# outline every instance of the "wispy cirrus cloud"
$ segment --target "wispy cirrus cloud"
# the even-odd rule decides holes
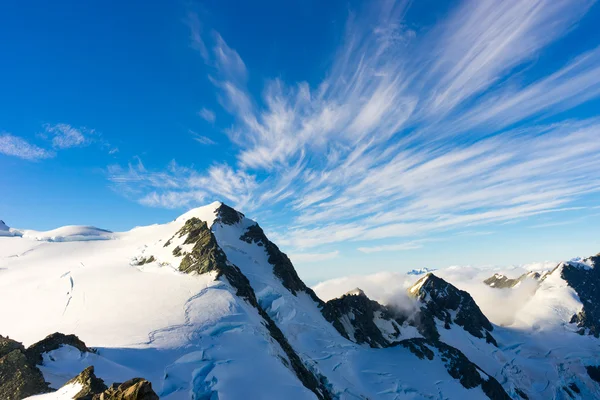
[[[7,133],[2,133],[0,136],[0,153],[5,155],[12,156],[31,161],[35,161],[54,157],[55,153],[32,144],[28,142],[24,139]]]
[[[290,258],[295,262],[302,263],[319,262],[333,259],[339,256],[340,252],[338,251],[330,251],[332,252],[320,253],[296,253],[290,254]]]
[[[216,119],[216,116],[214,112],[206,108],[202,108],[198,113],[199,116],[206,121],[210,123],[214,123]]]
[[[94,135],[94,131],[86,128],[76,128],[68,124],[60,123],[53,125],[48,124],[44,125],[45,132],[51,139],[53,147],[57,149],[63,149],[86,146],[90,144],[92,140],[90,136]]]
[[[600,190],[600,141],[600,120],[593,118],[582,120],[555,120],[558,114],[600,97],[600,50],[594,48],[574,56],[557,69],[525,80],[519,78],[535,68],[530,62],[552,44],[570,32],[590,7],[593,1],[556,2],[547,0],[490,2],[466,0],[438,24],[413,31],[405,20],[410,1],[383,1],[349,16],[344,38],[324,79],[317,84],[269,79],[259,97],[249,90],[250,71],[238,53],[216,31],[205,36],[197,16],[190,15],[191,41],[205,61],[220,104],[236,121],[224,130],[237,149],[235,164],[216,163],[206,171],[184,168],[150,171],[135,165],[110,171],[109,179],[139,191],[138,199],[169,197],[171,205],[190,206],[196,204],[194,193],[201,189],[207,198],[221,198],[247,211],[275,207],[283,209],[291,223],[272,227],[282,244],[297,250],[348,241],[370,241],[392,238],[407,238],[394,251],[431,233],[513,221],[546,213],[567,212],[576,206],[577,199]],[[361,246],[365,251],[381,251],[385,246]],[[176,181],[177,187],[161,187],[163,181]]]

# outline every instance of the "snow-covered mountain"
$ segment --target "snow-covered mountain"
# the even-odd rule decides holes
[[[40,400],[81,398],[160,399],[381,399],[488,398],[495,399],[600,398],[600,343],[598,337],[598,257],[559,264],[555,270],[537,279],[539,286],[513,327],[499,327],[489,321],[471,295],[428,271],[407,291],[404,304],[379,304],[358,288],[325,303],[301,280],[288,257],[267,237],[257,223],[219,202],[192,210],[167,224],[135,228],[127,232],[112,232],[90,227],[66,227],[47,232],[5,229],[20,234],[0,237],[0,305],[0,393],[0,399],[18,399],[34,395]]]
[[[421,275],[436,271],[436,269],[432,269],[425,267],[418,269],[413,269],[407,272],[407,275]]]

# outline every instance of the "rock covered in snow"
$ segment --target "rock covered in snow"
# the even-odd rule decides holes
[[[431,273],[419,279],[408,291],[409,294],[420,302],[420,311],[415,318],[418,322],[417,327],[425,338],[436,340],[440,337],[435,321],[437,319],[443,323],[445,329],[450,329],[451,324],[457,324],[472,335],[478,338],[483,338],[490,343],[497,344],[491,333],[493,326],[477,305],[469,293],[461,290]]]
[[[77,349],[81,352],[92,352],[92,350],[87,347],[84,342],[79,339],[76,335],[71,334],[67,335],[57,332],[47,336],[47,337],[42,340],[30,346],[26,351],[27,357],[33,365],[41,364],[43,361],[43,354],[60,348],[62,346],[71,346]]]
[[[494,288],[501,289],[508,288],[512,288],[518,286],[522,282],[528,279],[531,279],[535,281],[539,281],[546,274],[535,271],[531,271],[521,275],[517,278],[513,279],[499,273],[494,274],[493,276],[483,281],[486,285]]]
[[[361,289],[357,288],[338,298],[329,301],[323,306],[322,311],[324,316],[338,331],[344,337],[356,343],[361,344],[365,343],[374,348],[387,347],[394,341],[399,340],[401,332],[400,328],[404,322],[405,318],[394,316],[391,310],[375,301],[368,298]],[[391,335],[384,335],[380,328],[381,322],[378,326],[378,321],[384,321],[390,324],[393,331]]]

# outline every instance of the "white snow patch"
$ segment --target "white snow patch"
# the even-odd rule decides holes
[[[106,230],[90,226],[81,226],[73,225],[71,226],[66,226],[47,231],[22,230],[22,238],[31,239],[39,241],[58,242],[81,241],[104,240],[114,239],[113,232]]]
[[[70,400],[74,398],[83,388],[82,384],[78,382],[74,382],[64,386],[55,392],[44,394],[27,397],[26,400]]]

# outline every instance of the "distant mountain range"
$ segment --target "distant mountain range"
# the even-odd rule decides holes
[[[436,271],[436,269],[432,269],[424,267],[424,268],[417,269],[413,269],[407,272],[407,275],[421,275]]]
[[[534,286],[532,296],[520,310],[514,326],[493,325],[468,291],[461,290],[426,268],[407,272],[414,280],[406,291],[406,304],[383,304],[368,297],[359,287],[325,303],[299,277],[288,257],[265,235],[259,224],[220,202],[192,210],[167,224],[135,228],[127,232],[111,232],[91,227],[68,226],[48,232],[12,229],[0,222],[0,283],[0,358],[0,399],[124,399],[488,399],[600,399],[600,272],[598,256],[562,262],[550,271],[529,273],[511,278],[498,274],[484,280],[489,290],[511,296],[523,281]]]

